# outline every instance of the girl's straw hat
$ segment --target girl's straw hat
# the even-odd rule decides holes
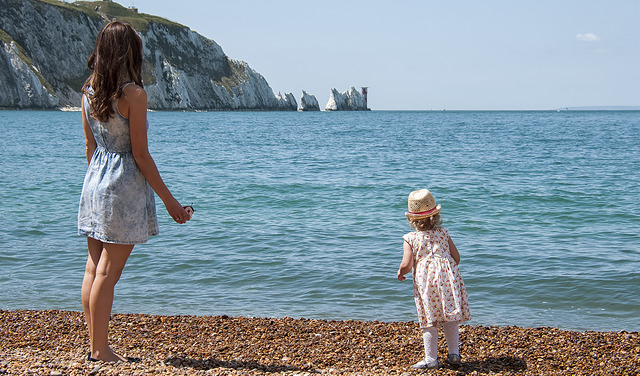
[[[439,213],[441,209],[441,205],[437,204],[431,192],[427,189],[423,189],[411,192],[408,198],[408,212],[404,214],[409,218],[415,219],[431,217]]]

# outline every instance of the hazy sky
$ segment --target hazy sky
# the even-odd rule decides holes
[[[343,92],[351,86],[369,86],[369,107],[375,110],[496,109],[551,109],[563,107],[615,105],[640,106],[640,0],[552,0],[521,1],[507,0],[397,0],[327,0],[323,1],[263,0],[117,0],[121,5],[138,7],[140,12],[157,15],[182,24],[218,43],[231,58],[245,61],[266,78],[274,92],[292,92],[298,102],[303,90],[316,96],[322,109],[326,105],[331,87]]]

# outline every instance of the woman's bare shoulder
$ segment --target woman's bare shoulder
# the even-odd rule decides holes
[[[146,96],[146,91],[141,87],[133,83],[129,84],[127,84],[123,89],[123,95],[127,97],[132,98],[142,95]]]
[[[123,92],[122,99],[124,99],[125,104],[127,103],[133,105],[142,105],[142,104],[146,105],[147,101],[147,95],[145,90],[141,87],[135,84],[128,84],[123,88]]]

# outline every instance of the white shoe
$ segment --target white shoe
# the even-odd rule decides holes
[[[436,360],[428,361],[425,359],[411,366],[412,369],[435,369],[439,367],[439,363],[437,359]]]

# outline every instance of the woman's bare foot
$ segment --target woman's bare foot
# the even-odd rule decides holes
[[[128,362],[127,358],[117,354],[111,349],[108,347],[106,351],[94,350],[91,354],[90,352],[89,360],[93,361],[116,362],[120,361],[123,362]]]

